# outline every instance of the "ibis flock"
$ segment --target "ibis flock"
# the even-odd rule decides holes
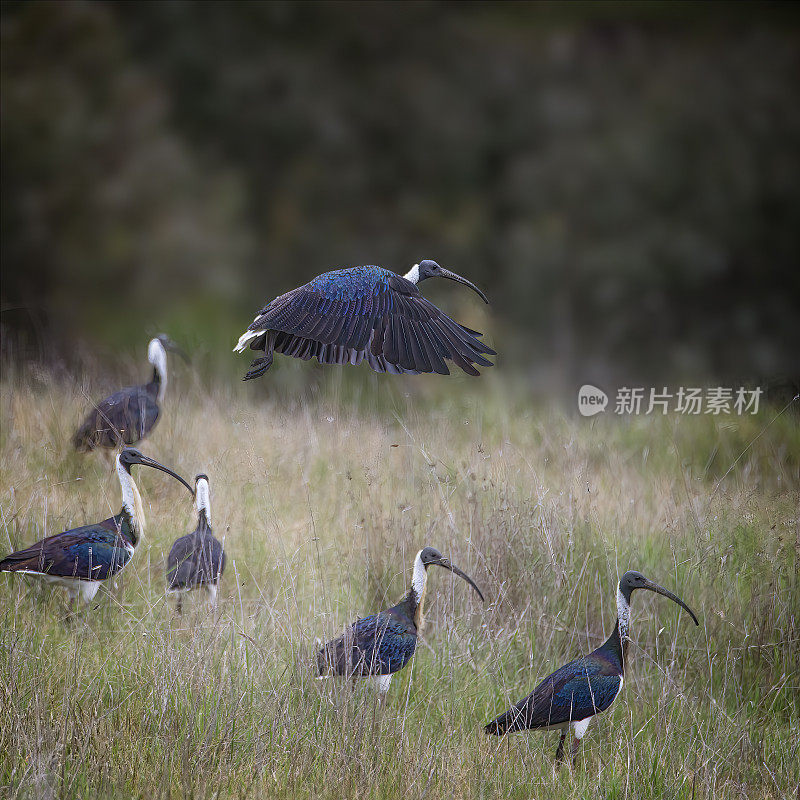
[[[376,266],[347,268],[325,273],[267,303],[239,339],[234,351],[252,350],[262,354],[252,362],[244,380],[262,377],[271,367],[275,353],[306,360],[316,358],[320,364],[357,365],[365,361],[374,372],[394,374],[449,373],[448,361],[470,375],[479,376],[477,367],[493,366],[487,357],[497,354],[482,341],[482,334],[455,321],[419,293],[420,282],[437,276],[468,286],[487,304],[489,299],[472,282],[430,260],[422,260],[403,276]],[[115,465],[122,497],[121,511],[112,517],[53,535],[0,559],[0,571],[34,575],[46,583],[65,587],[74,606],[92,601],[100,586],[128,566],[145,531],[142,501],[131,472],[134,466],[146,466],[168,475],[190,490],[198,516],[197,529],[176,539],[166,560],[165,593],[180,613],[186,594],[196,589],[204,590],[212,607],[216,605],[218,586],[227,561],[223,545],[213,534],[209,476],[198,473],[193,489],[182,476],[130,446],[147,438],[159,420],[167,386],[167,352],[188,356],[164,334],[149,341],[148,360],[154,369],[149,383],[123,388],[93,405],[73,437],[77,451],[116,450]],[[678,596],[635,571],[627,571],[619,581],[616,598],[617,618],[613,633],[601,647],[562,666],[537,684],[532,692],[485,726],[485,733],[496,736],[527,730],[560,730],[556,761],[565,759],[565,741],[570,725],[575,738],[570,750],[573,759],[593,717],[611,707],[623,688],[630,625],[630,602],[633,591],[641,588],[666,596],[686,610],[697,626],[697,616]],[[470,577],[434,547],[426,546],[414,558],[409,591],[395,606],[360,619],[318,651],[316,669],[319,678],[372,679],[380,699],[387,693],[393,675],[407,666],[415,653],[424,622],[424,607],[429,567],[437,566],[465,580],[483,602],[483,593]]]

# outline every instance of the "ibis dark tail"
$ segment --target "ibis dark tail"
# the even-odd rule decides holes
[[[491,735],[502,736],[507,733],[524,730],[529,727],[528,722],[529,722],[525,707],[521,708],[517,706],[513,707],[485,726],[485,733]]]

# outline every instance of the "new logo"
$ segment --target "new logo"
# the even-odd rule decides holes
[[[585,384],[580,387],[578,394],[578,409],[581,414],[586,417],[593,416],[605,410],[608,403],[608,396],[600,389],[590,384]]]

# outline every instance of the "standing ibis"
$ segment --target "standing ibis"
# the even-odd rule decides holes
[[[430,260],[423,260],[403,276],[377,266],[356,267],[324,273],[306,284],[276,298],[262,309],[238,342],[235,352],[243,352],[247,347],[265,354],[254,360],[244,380],[260,377],[271,367],[274,351],[305,360],[316,357],[321,364],[359,364],[365,360],[374,371],[381,373],[429,373],[450,374],[446,361],[450,360],[469,375],[480,375],[473,365],[493,366],[484,356],[497,354],[479,339],[482,334],[457,323],[420,294],[417,284],[430,277],[443,277],[469,286],[488,304],[488,298],[473,283]]]
[[[36,575],[48,583],[66,587],[71,599],[77,603],[78,597],[88,602],[93,599],[102,582],[118,573],[128,564],[143,533],[145,523],[141,497],[131,474],[132,465],[143,465],[163,471],[182,483],[192,492],[191,488],[181,476],[135,449],[127,447],[116,456],[116,469],[122,492],[122,508],[120,513],[101,522],[66,531],[46,538],[23,550],[12,553],[0,561],[0,571],[25,573]]]
[[[73,444],[77,450],[84,452],[100,447],[112,448],[136,443],[148,435],[158,421],[167,383],[167,361],[166,354],[168,350],[177,353],[188,360],[186,354],[163,333],[149,341],[148,360],[154,367],[151,381],[145,384],[123,388],[98,403],[89,413],[73,437]]]
[[[194,589],[202,587],[207,591],[211,605],[215,605],[219,579],[225,567],[226,559],[222,544],[214,537],[211,525],[209,478],[204,474],[198,474],[196,478],[195,498],[198,517],[198,526],[194,531],[177,539],[170,550],[167,565],[167,593],[176,597],[176,610],[181,613],[183,595]]]
[[[686,610],[697,625],[698,621],[694,613],[679,597],[635,571],[627,571],[618,584],[617,601],[618,618],[614,631],[605,643],[588,655],[575,659],[542,680],[532,693],[485,727],[486,733],[500,736],[507,733],[529,729],[558,729],[562,732],[555,758],[560,761],[564,756],[564,744],[568,729],[572,725],[575,738],[571,750],[573,759],[592,718],[597,714],[608,709],[619,694],[623,686],[625,659],[629,637],[630,598],[635,589],[646,589],[668,597]]]
[[[318,669],[321,676],[333,674],[350,678],[372,676],[381,695],[388,691],[393,673],[405,667],[415,652],[418,635],[424,624],[423,612],[427,579],[427,568],[432,565],[441,566],[469,582],[483,602],[483,595],[471,578],[455,566],[435,548],[425,547],[415,557],[411,587],[406,596],[396,605],[386,610],[359,620],[347,629],[342,635],[326,644],[318,653]]]

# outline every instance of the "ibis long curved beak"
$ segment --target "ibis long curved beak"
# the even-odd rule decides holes
[[[696,625],[700,625],[695,614],[678,596],[661,586],[653,582],[648,580],[646,584],[642,588],[648,589],[667,597],[682,607],[690,614]]]
[[[467,286],[477,293],[486,304],[490,304],[486,296],[477,286],[468,280],[453,272],[441,267],[437,277],[443,277]]]
[[[153,459],[143,455],[140,455],[138,459],[139,464],[159,470],[168,474],[177,480],[185,486],[193,497],[195,493],[192,487],[178,474]]]
[[[452,564],[448,559],[442,558],[441,560],[429,562],[442,567],[452,572],[460,577],[470,584],[476,592],[482,601],[484,601],[484,596],[473,580],[465,573],[457,567]]]

